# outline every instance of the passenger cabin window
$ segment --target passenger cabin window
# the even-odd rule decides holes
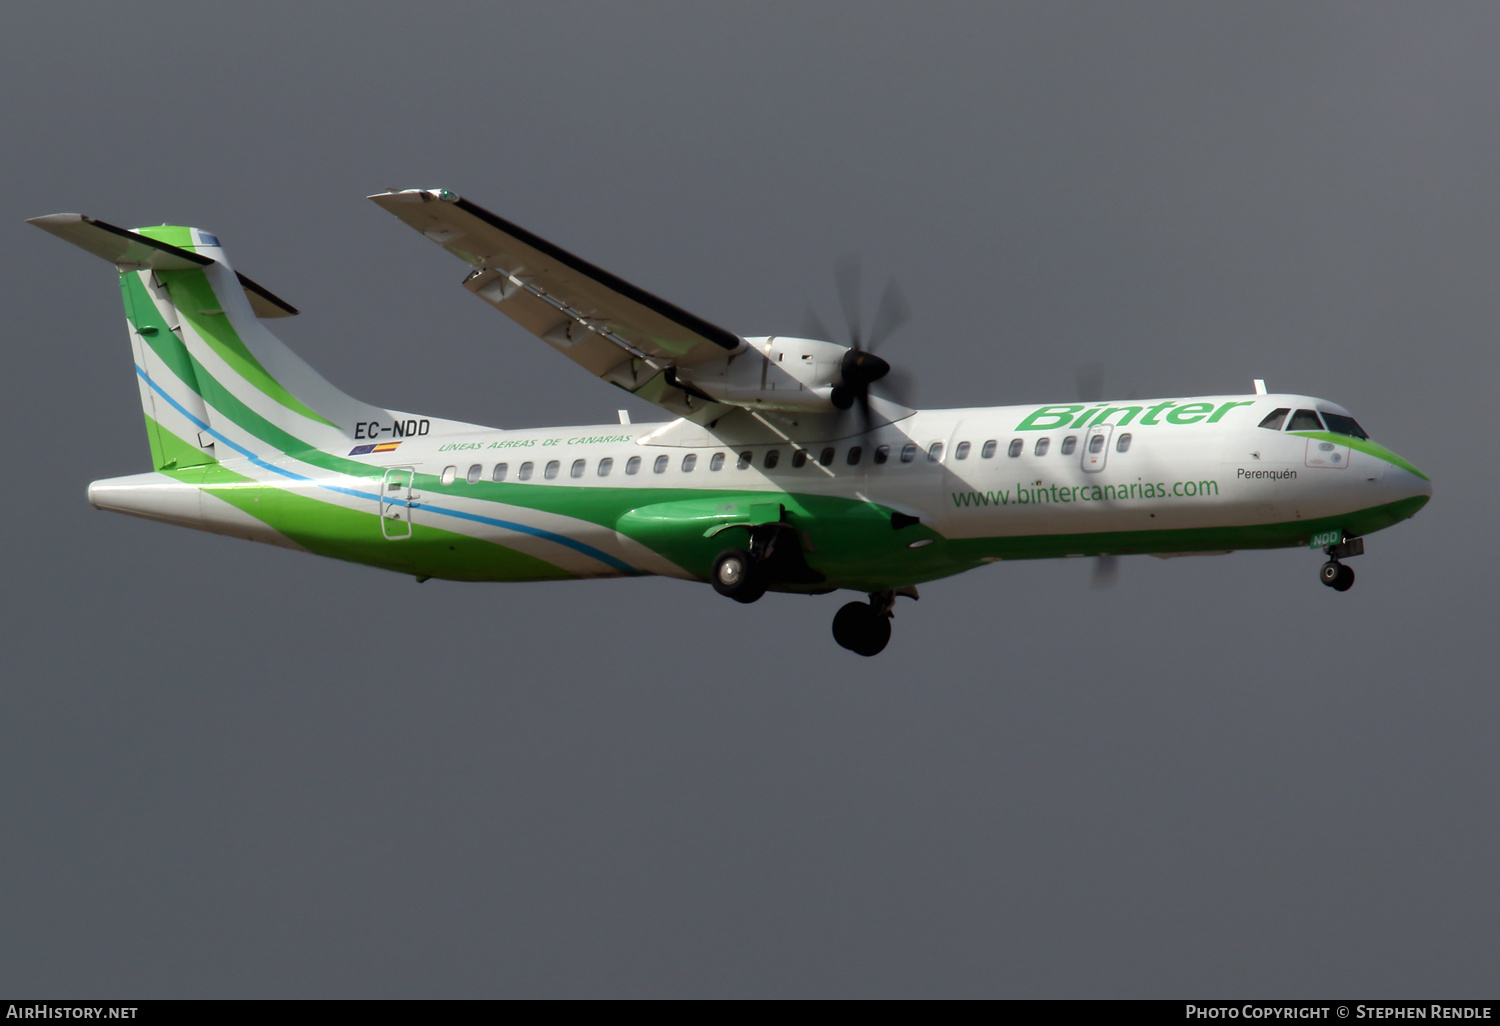
[[[1304,409],[1299,409],[1292,416],[1288,431],[1318,431],[1323,430],[1323,425],[1315,411]]]
[[[606,477],[610,475],[612,471],[614,460],[606,456],[600,460],[597,466],[596,473],[598,477]]]
[[[518,480],[525,481],[531,479],[535,465],[530,461],[522,463],[518,469]]]
[[[916,443],[907,443],[902,448],[899,459],[903,463],[909,463],[914,460],[917,449]]]
[[[753,453],[749,451],[740,452],[736,465],[736,469],[741,470],[747,469],[752,465],[753,459]]]
[[[546,464],[544,471],[544,478],[547,480],[552,480],[556,478],[560,470],[560,461],[552,460]]]
[[[881,445],[876,448],[873,459],[874,464],[884,464],[888,461],[890,453],[890,445]]]
[[[709,466],[710,471],[721,471],[725,462],[725,454],[722,452],[717,452],[712,455]]]
[[[1088,446],[1088,452],[1092,454],[1098,454],[1103,450],[1105,443],[1107,437],[1103,434],[1095,434],[1090,438]]]
[[[1270,413],[1260,422],[1259,427],[1268,429],[1274,431],[1280,430],[1287,416],[1290,412],[1290,408],[1277,408]]]
[[[1071,455],[1075,452],[1077,441],[1077,436],[1067,436],[1060,445],[1060,454],[1065,456]]]
[[[440,481],[442,485],[449,485],[453,484],[456,478],[457,471],[455,466],[449,466],[444,468],[441,474]]]
[[[572,464],[570,468],[570,476],[575,479],[582,478],[585,472],[586,466],[586,460],[582,459],[577,459]]]
[[[779,449],[771,449],[766,453],[763,464],[766,469],[772,469],[776,467],[779,461]]]
[[[1017,438],[1011,441],[1008,448],[1008,457],[1019,457],[1023,449],[1024,443],[1023,439]]]
[[[478,483],[482,476],[482,464],[473,464],[468,470],[466,477],[467,483],[472,484]]]
[[[1042,437],[1037,440],[1034,446],[1034,455],[1038,457],[1045,456],[1049,450],[1050,444],[1050,438],[1046,437]]]
[[[495,465],[492,474],[492,481],[497,482],[502,482],[506,479],[508,470],[508,464],[504,463],[499,463]]]
[[[807,459],[807,452],[802,449],[798,449],[793,452],[791,463],[794,468],[800,468],[806,465]]]
[[[1325,411],[1322,415],[1330,431],[1335,433],[1347,435],[1360,439],[1368,439],[1368,436],[1353,418]]]
[[[851,466],[859,465],[862,454],[862,446],[851,446],[846,455],[846,463]]]
[[[981,451],[981,458],[985,459],[989,459],[993,457],[997,449],[997,440],[988,440],[983,443]]]
[[[954,459],[961,460],[967,459],[971,448],[969,441],[962,441],[956,446],[954,452]]]
[[[825,447],[820,454],[819,458],[819,462],[822,466],[827,467],[833,462],[835,454],[835,447]]]
[[[643,459],[639,456],[632,456],[627,461],[625,472],[628,476],[638,474]]]
[[[927,452],[927,458],[929,462],[938,462],[941,460],[944,448],[944,443],[940,441],[931,443]]]
[[[1119,436],[1117,440],[1116,447],[1117,452],[1122,453],[1127,452],[1130,447],[1132,439],[1132,434],[1127,432]]]
[[[655,459],[653,467],[653,472],[659,474],[664,473],[668,466],[669,458],[666,454],[662,454]]]
[[[689,453],[683,456],[681,463],[681,471],[684,473],[692,472],[695,468],[697,460],[697,454],[693,453]]]

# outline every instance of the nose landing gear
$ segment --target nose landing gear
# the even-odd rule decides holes
[[[881,652],[888,644],[892,631],[893,606],[896,596],[905,595],[915,600],[919,598],[914,586],[899,589],[869,593],[870,603],[852,602],[844,605],[835,616],[832,626],[833,636],[839,645],[862,656],[873,656]]]
[[[1355,576],[1353,569],[1335,560],[1330,560],[1320,567],[1320,579],[1323,584],[1338,591],[1348,591],[1354,582]]]
[[[1338,544],[1325,546],[1324,551],[1330,559],[1320,567],[1319,578],[1322,584],[1341,592],[1349,590],[1354,583],[1355,575],[1353,569],[1343,564],[1342,559],[1363,554],[1364,548],[1362,538],[1346,539]]]

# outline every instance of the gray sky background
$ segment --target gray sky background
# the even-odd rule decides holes
[[[1500,10],[1490,4],[1045,4],[11,4],[0,17],[0,156],[12,488],[0,518],[6,613],[0,619],[0,993],[16,996],[1496,996],[1500,901],[1493,446],[1500,269]],[[146,469],[147,450],[112,269],[21,223],[35,214],[77,210],[118,224],[189,223],[219,233],[237,267],[305,311],[277,332],[346,391],[381,404],[504,426],[608,422],[625,401],[458,288],[464,267],[361,197],[387,186],[448,187],[706,318],[746,334],[799,332],[808,302],[835,324],[834,261],[858,251],[872,283],[898,274],[915,315],[884,353],[917,375],[924,406],[1068,401],[1079,363],[1102,360],[1111,392],[1162,395],[1248,391],[1252,377],[1334,399],[1436,480],[1434,501],[1412,521],[1370,537],[1348,595],[1318,586],[1316,553],[1292,550],[1193,560],[1125,559],[1113,590],[1091,591],[1085,560],[1000,565],[932,585],[900,608],[888,652],[865,661],[834,646],[828,623],[844,596],[775,596],[742,608],[701,587],[659,579],[514,586],[431,583],[90,510],[87,482]]]

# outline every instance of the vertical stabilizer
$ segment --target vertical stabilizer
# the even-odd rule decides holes
[[[297,309],[232,269],[217,237],[199,229],[171,224],[129,231],[77,214],[57,214],[30,220],[33,224],[116,264],[155,470],[183,469],[254,453],[344,449],[356,422],[392,420],[391,412],[356,401],[334,387],[296,355],[263,324],[261,319],[294,315]]]

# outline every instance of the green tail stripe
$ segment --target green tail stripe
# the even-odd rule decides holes
[[[328,426],[338,427],[317,413],[292,394],[265,369],[245,345],[229,320],[221,311],[222,303],[215,294],[203,270],[159,271],[158,277],[166,287],[182,319],[191,325],[219,356],[244,379],[270,398],[291,411]]]
[[[137,234],[192,252],[197,252],[189,227],[174,225],[161,225],[134,229]]]
[[[165,470],[169,464],[161,441],[159,425],[151,416],[147,415],[144,418],[146,426],[152,465],[155,470]]]
[[[153,351],[180,380],[196,393],[198,388],[191,358],[177,333],[171,330],[155,303],[148,294],[137,273],[127,272],[120,275],[120,286],[127,317],[135,331],[142,336]]]
[[[216,458],[195,445],[179,437],[148,416],[146,420],[149,436],[152,440],[152,452],[155,469],[159,471],[188,468],[217,463]]]

